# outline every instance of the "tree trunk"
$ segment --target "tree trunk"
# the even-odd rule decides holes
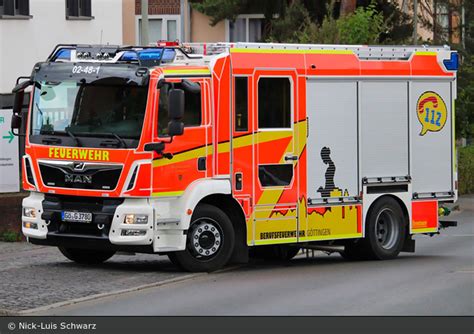
[[[340,16],[343,16],[354,12],[356,8],[356,0],[341,0],[340,12]]]

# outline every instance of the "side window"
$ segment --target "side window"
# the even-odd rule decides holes
[[[288,186],[291,182],[293,175],[293,164],[266,164],[264,165],[259,165],[259,178],[260,182],[263,187],[280,186]]]
[[[248,131],[248,77],[235,77],[235,93],[234,97],[235,99],[234,103],[235,121],[235,131]]]
[[[174,86],[175,89],[183,89],[185,93],[185,110],[183,120],[185,128],[186,127],[198,126],[201,125],[202,119],[202,114],[201,93],[195,93],[188,91],[184,89],[181,83],[175,83]],[[158,115],[158,136],[166,136],[169,119],[168,118],[168,92],[170,88],[170,85],[164,85],[160,92]]]
[[[291,128],[291,86],[289,78],[260,78],[258,82],[258,126],[260,129],[271,128]]]

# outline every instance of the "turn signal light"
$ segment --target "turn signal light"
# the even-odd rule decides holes
[[[33,229],[38,229],[38,227],[37,223],[29,222],[23,222],[23,226],[24,228]]]

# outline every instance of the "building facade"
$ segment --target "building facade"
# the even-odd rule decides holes
[[[149,30],[149,38],[150,42],[161,40],[173,41],[177,40],[185,42],[255,42],[260,40],[262,36],[264,15],[258,13],[239,15],[235,21],[223,20],[219,22],[214,26],[211,26],[209,17],[193,8],[188,0],[148,0]],[[123,1],[123,40],[125,44],[139,44],[141,33],[140,24],[142,16],[141,13],[141,0]]]
[[[30,74],[34,63],[45,60],[57,43],[81,43],[88,44],[97,43],[122,44],[122,6],[117,6],[117,1],[110,0],[2,0],[0,7],[0,62],[0,95],[10,94],[18,76]],[[10,9],[10,5],[14,8],[13,13]],[[22,13],[16,8],[23,8]]]
[[[442,43],[461,44],[463,40],[464,11],[463,6],[463,0],[416,0],[397,0],[401,10],[411,16],[413,15],[415,3],[417,4],[418,25],[417,26],[418,38],[424,41],[429,41],[438,44]]]

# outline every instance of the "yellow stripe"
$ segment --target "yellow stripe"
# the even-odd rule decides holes
[[[439,230],[436,228],[422,228],[420,229],[412,229],[412,232],[413,234],[418,233],[425,233],[436,232]]]
[[[265,245],[274,244],[291,243],[295,243],[297,242],[297,238],[289,238],[285,239],[280,239],[262,240],[255,240],[254,244],[257,245]]]
[[[277,140],[292,136],[291,134],[285,133],[279,133],[277,134],[269,132],[262,132],[255,134],[251,134],[233,139],[233,147],[234,149],[243,147],[251,145],[253,141],[253,136],[258,136],[256,139],[256,143],[263,143]],[[159,159],[153,161],[153,167],[160,167],[193,159],[203,156],[207,155],[206,147],[202,147],[185,152],[176,154],[171,160],[167,159]],[[230,143],[228,142],[218,144],[218,153],[226,153],[230,152]],[[212,145],[207,146],[211,148],[209,153],[212,153]]]
[[[160,167],[172,164],[181,162],[202,156],[205,156],[207,152],[206,147],[203,147],[181,153],[177,154],[171,159],[164,159],[164,158],[156,160],[153,161],[153,167]]]
[[[164,69],[163,71],[165,75],[178,74],[188,74],[205,75],[209,75],[211,74],[210,70],[200,69]]]
[[[175,197],[180,196],[185,192],[183,191],[172,191],[170,192],[158,192],[152,193],[152,196],[157,197]]]
[[[436,52],[428,51],[417,51],[416,50],[415,55],[420,56],[436,56],[437,54]]]
[[[353,54],[353,51],[347,50],[328,50],[320,49],[322,50],[296,49],[268,49],[246,48],[231,48],[230,51],[232,53],[254,53],[287,54]]]
[[[303,237],[298,240],[301,242],[307,241],[326,240],[347,239],[354,238],[360,238],[362,237],[362,233],[359,233],[355,234],[346,234],[330,235],[315,237]]]

